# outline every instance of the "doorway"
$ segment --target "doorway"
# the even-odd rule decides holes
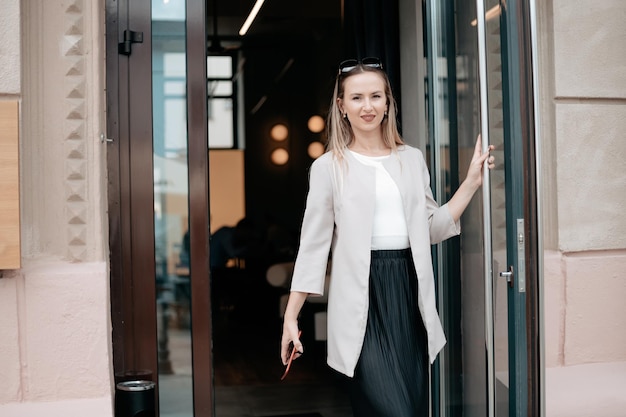
[[[293,260],[307,182],[307,169],[320,147],[321,129],[309,128],[309,120],[323,115],[341,43],[330,44],[340,31],[340,8],[338,2],[326,1],[297,11],[304,20],[292,21],[278,5],[268,6],[265,18],[257,24],[257,34],[243,39],[228,32],[229,21],[249,13],[247,6],[223,1],[107,1],[107,85],[109,145],[109,192],[112,311],[115,379],[153,379],[157,384],[160,416],[266,415],[318,411],[321,400],[327,411],[336,408],[339,417],[348,406],[331,388],[332,378],[323,363],[326,347],[315,337],[314,308],[306,313],[307,342],[311,348],[280,388],[290,390],[289,401],[275,401],[282,371],[277,348],[281,329],[280,301],[289,289],[270,285],[265,276],[270,266]],[[218,261],[220,238],[247,242],[245,251],[228,252],[223,262]],[[281,125],[288,133],[280,139],[270,132]],[[272,33],[268,28],[283,27],[282,32]],[[220,13],[219,28],[213,16]]]
[[[318,413],[324,417],[349,415],[348,404],[335,388],[333,376],[325,365],[324,335],[317,327],[325,306],[308,305],[302,316],[308,349],[285,385],[278,383],[282,369],[278,357],[282,304],[289,285],[272,286],[266,277],[270,268],[293,261],[307,186],[307,169],[316,154],[310,152],[324,137],[308,125],[314,116],[324,116],[342,49],[342,9],[338,1],[310,4],[298,13],[316,14],[316,19],[295,21],[273,9],[255,35],[244,39],[228,34],[228,22],[248,13],[227,2],[109,0],[107,4],[107,79],[109,118],[109,179],[112,308],[116,379],[143,377],[157,380],[160,416],[284,415],[288,413]],[[511,47],[521,39],[507,26],[523,20],[523,15],[504,14],[498,1],[486,1],[484,15],[476,13],[476,4],[453,0],[423,1],[428,120],[428,151],[434,193],[444,203],[464,176],[477,132],[497,147],[498,168],[487,178],[482,197],[477,195],[463,219],[464,235],[432,249],[437,268],[439,308],[449,342],[433,369],[433,416],[521,416],[535,405],[533,347],[536,342],[532,307],[536,276],[526,272],[533,270],[533,205],[533,180],[524,174],[532,164],[532,148],[518,127],[532,124],[512,102],[527,93],[514,90],[521,75],[507,71],[518,51]],[[245,248],[212,265],[221,237],[232,241],[234,235],[246,242]],[[526,277],[523,292],[519,277]]]

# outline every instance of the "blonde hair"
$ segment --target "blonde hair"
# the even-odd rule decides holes
[[[363,65],[359,63],[355,68],[345,73],[339,73],[336,78],[334,89],[327,118],[326,131],[328,139],[327,146],[327,150],[331,151],[336,159],[342,160],[344,156],[344,151],[354,139],[354,134],[349,121],[343,117],[338,104],[338,99],[343,99],[345,82],[349,77],[366,72],[375,72],[380,76],[385,85],[385,93],[388,107],[387,116],[382,119],[381,126],[383,142],[395,153],[398,145],[404,144],[397,127],[397,105],[393,96],[389,79],[386,73],[381,69]]]

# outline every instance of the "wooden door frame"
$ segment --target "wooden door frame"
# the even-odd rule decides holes
[[[207,66],[206,1],[187,0],[187,93],[189,202],[190,259],[192,337],[193,384],[194,398],[194,416],[207,417],[214,415],[211,299],[209,249],[210,213],[209,188],[208,132],[207,104]]]
[[[151,96],[152,82],[150,66],[146,69],[145,62],[151,63],[151,25],[138,17],[144,15],[150,15],[149,3],[126,0],[106,0],[106,34],[107,136],[108,140],[107,157],[111,297],[114,371],[118,380],[121,374],[135,372],[154,379],[158,377],[157,345],[149,342],[157,337],[156,320],[154,235],[152,231],[154,227],[154,205],[152,151],[152,109],[143,99]],[[133,52],[129,57],[118,54],[118,45],[122,39],[124,30],[131,29],[143,33],[143,43],[133,45]]]
[[[158,363],[156,307],[153,162],[151,5],[151,1],[106,0],[106,30],[107,150],[110,274],[113,363],[117,382],[129,374],[158,381]],[[191,307],[194,416],[209,417],[214,415],[210,276],[209,265],[209,207],[208,148],[205,2],[188,0],[186,5],[187,93],[189,204]],[[142,43],[132,44],[131,56],[120,55],[118,49],[125,29],[144,33]]]

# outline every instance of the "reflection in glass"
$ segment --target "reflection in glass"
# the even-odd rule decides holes
[[[497,147],[493,154],[497,161],[496,169],[491,171],[488,207],[483,207],[483,193],[479,190],[464,213],[461,221],[463,229],[460,239],[460,264],[458,273],[453,272],[456,256],[449,243],[436,246],[437,276],[451,279],[438,281],[439,310],[445,330],[451,337],[439,360],[440,380],[439,401],[435,406],[443,416],[485,417],[488,413],[489,386],[487,378],[487,351],[486,304],[493,304],[493,308],[496,416],[508,416],[508,389],[509,379],[507,282],[498,277],[498,272],[507,270],[505,187],[503,156],[504,145],[500,19],[499,0],[485,0],[486,63],[479,60],[476,1],[451,0],[447,2],[426,1],[430,28],[425,35],[428,40],[429,78],[430,121],[429,128],[434,141],[429,159],[433,164],[431,172],[434,178],[433,188],[439,202],[448,200],[457,174],[461,181],[466,175],[473,152],[477,133],[481,131],[481,106],[479,68],[486,64],[487,79],[485,86],[487,90],[488,132],[489,142]],[[485,274],[492,273],[493,293],[486,294]],[[494,259],[489,271],[485,271],[485,259]],[[450,302],[456,300],[460,305],[460,312],[455,311]],[[484,225],[490,226],[491,235],[484,236]],[[485,243],[490,243],[492,253],[485,253]],[[456,377],[460,379],[460,388],[455,385]],[[455,281],[460,274],[460,282]]]
[[[156,260],[158,348],[159,370],[159,407],[161,416],[193,416],[190,305],[188,218],[187,112],[186,101],[185,0],[171,0],[167,2],[152,1],[153,111],[153,148],[155,212],[155,256]]]
[[[429,162],[434,196],[440,204],[444,204],[450,197],[452,182],[457,180],[452,177],[452,160],[451,149],[456,146],[456,134],[448,129],[451,124],[449,77],[448,59],[454,59],[449,56],[451,38],[447,38],[448,32],[442,29],[445,25],[446,5],[442,2],[431,1],[428,9],[430,29],[424,34],[429,44],[426,48],[430,68],[428,81],[428,101],[430,138],[435,138],[426,157]],[[455,344],[451,329],[459,327],[454,310],[458,311],[458,306],[454,306],[454,293],[458,293],[458,274],[451,270],[451,264],[445,261],[454,255],[455,242],[451,240],[435,246],[435,275],[437,279],[437,288],[439,315],[450,342],[438,356],[438,368],[440,376],[438,401],[433,408],[434,412],[445,416],[451,403],[460,399],[455,399],[452,386],[456,377],[452,369],[454,358],[459,356],[459,346]],[[455,138],[450,138],[452,132]]]
[[[504,148],[502,76],[500,24],[500,8],[498,0],[486,0],[485,4],[487,67],[487,80],[489,119],[489,142],[497,148],[492,153],[499,162],[496,169],[492,170],[490,177],[492,258],[493,284],[494,349],[496,416],[508,416],[509,391],[508,320],[508,307],[507,296],[508,285],[505,279],[498,276],[498,272],[508,270],[507,263],[506,218],[505,193],[505,179],[503,167]]]
[[[491,172],[490,189],[491,236],[485,237],[491,240],[493,263],[492,267],[494,319],[496,383],[496,415],[508,416],[508,345],[506,282],[496,278],[498,271],[506,269],[506,224],[504,198],[504,174],[502,170],[503,142],[502,78],[499,15],[493,13],[499,12],[498,0],[487,0],[484,7],[490,12],[486,15],[487,91],[489,142],[497,147],[494,154],[499,162],[497,168]],[[464,416],[487,416],[487,389],[485,347],[485,298],[483,237],[483,201],[479,191],[466,211],[462,220],[464,230],[461,236],[462,255],[461,272],[463,289],[462,296],[463,303],[462,312],[464,400],[463,404]],[[478,39],[475,2],[455,1],[459,16],[456,24],[457,38],[457,53],[456,62],[459,151],[459,173],[462,177],[467,171],[477,133],[480,132],[480,111]]]
[[[486,356],[484,259],[483,212],[482,196],[480,190],[462,217],[463,231],[460,244],[463,249],[461,265],[462,288],[462,320],[461,325],[463,337],[462,353],[463,357],[463,376],[464,382],[463,415],[470,417],[487,416],[487,384],[486,371],[487,367]],[[473,150],[476,136],[480,131],[480,113],[478,35],[476,27],[470,23],[476,18],[476,3],[457,0],[456,4],[460,12],[456,27],[458,43],[457,48],[457,107],[459,115],[458,128],[460,154],[459,175],[464,176],[467,171]]]
[[[462,264],[463,296],[464,303],[462,328],[465,335],[463,346],[463,367],[466,385],[464,406],[465,416],[487,416],[487,390],[485,350],[485,314],[484,273],[483,260],[484,256],[483,215],[482,197],[479,191],[464,216],[464,231],[461,238],[463,248],[468,247],[469,250],[464,251]],[[463,46],[463,50],[459,52],[465,65],[460,67],[466,77],[460,79],[467,87],[463,95],[459,94],[459,114],[473,115],[459,123],[459,129],[464,137],[460,170],[466,170],[472,150],[471,144],[476,133],[480,131],[479,115],[480,111],[478,68],[479,64],[476,28],[469,26],[469,18],[476,15],[474,1],[465,8],[466,15],[461,19],[458,29],[460,37],[468,36],[470,38]]]
[[[152,3],[152,21],[185,21],[185,10],[186,2],[183,0],[154,0]]]

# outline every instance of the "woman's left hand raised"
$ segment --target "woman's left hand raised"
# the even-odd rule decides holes
[[[482,185],[483,179],[483,169],[486,165],[489,169],[493,169],[495,166],[495,157],[489,154],[495,148],[493,145],[489,145],[487,152],[482,153],[482,140],[481,135],[478,135],[472,159],[469,166],[466,181],[477,189]]]
[[[448,202],[448,208],[452,217],[455,222],[459,220],[467,207],[476,191],[483,185],[483,172],[485,165],[490,169],[495,168],[495,158],[489,154],[495,147],[490,145],[485,153],[482,153],[482,145],[481,136],[479,135],[476,141],[475,149],[469,166],[467,175],[464,181],[460,184],[459,188]]]

